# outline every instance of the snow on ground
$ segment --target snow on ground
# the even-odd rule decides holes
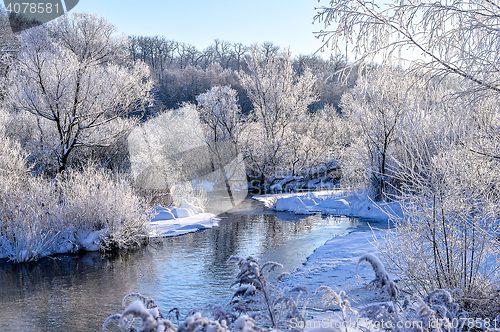
[[[187,205],[189,204],[185,202],[181,208],[165,208],[158,205],[155,208],[157,215],[152,219],[151,224],[152,228],[151,233],[151,237],[166,237],[175,236],[210,228],[217,227],[220,219],[211,213],[204,213],[202,209]]]
[[[289,276],[286,280],[284,285],[289,287],[299,285],[308,287],[313,292],[321,286],[330,286],[335,292],[345,291],[346,295],[345,299],[348,299],[353,307],[368,303],[379,302],[384,298],[377,294],[367,285],[376,277],[370,264],[366,262],[361,263],[357,269],[356,267],[360,257],[365,254],[372,254],[380,258],[377,254],[377,246],[374,239],[378,241],[379,245],[383,245],[383,231],[374,229],[373,231],[355,232],[349,234],[345,236],[339,236],[329,240],[322,246],[316,249],[313,254],[309,256],[303,266]],[[323,308],[319,295],[312,297],[312,306],[319,308]],[[392,279],[396,279],[395,275],[391,275]]]

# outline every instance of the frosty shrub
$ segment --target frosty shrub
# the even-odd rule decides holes
[[[228,326],[225,320],[220,321],[207,318],[200,312],[194,311],[187,315],[184,321],[174,324],[168,319],[164,318],[161,312],[153,300],[145,297],[137,293],[126,295],[121,304],[125,306],[126,300],[131,297],[137,297],[138,299],[128,305],[124,311],[120,314],[113,315],[107,318],[103,325],[103,330],[106,330],[113,325],[118,327],[121,331],[136,332],[156,332],[160,331],[177,332],[193,332],[197,331],[218,332],[259,332],[263,330],[256,325],[254,320],[244,314],[235,320],[232,331]]]
[[[468,326],[457,322],[464,322],[469,317],[467,312],[461,309],[459,305],[455,301],[453,296],[457,291],[438,289],[423,297],[415,294],[406,296],[403,300],[400,297],[399,289],[391,279],[387,273],[382,263],[376,256],[369,254],[365,254],[358,260],[358,266],[361,262],[366,261],[370,263],[374,271],[376,278],[369,284],[390,296],[390,301],[371,304],[360,307],[359,313],[353,313],[372,322],[365,330],[381,330],[398,332],[409,331],[417,331],[424,332],[452,331],[456,332],[466,330]],[[350,308],[349,304],[346,300],[342,300],[334,291],[333,297],[340,305],[344,321],[346,316],[345,311]],[[383,328],[379,326],[382,322]],[[329,293],[333,293],[330,289]],[[378,328],[375,326],[379,324]]]
[[[399,296],[399,289],[391,279],[382,263],[376,256],[369,254],[363,254],[358,261],[357,268],[361,262],[366,261],[370,263],[372,267],[376,277],[371,283],[381,290],[389,295],[392,301],[397,301]]]
[[[232,286],[239,286],[230,302],[231,310],[240,314],[244,313],[248,315],[265,326],[278,329],[291,329],[290,323],[293,319],[300,322],[305,322],[305,312],[308,298],[303,299],[303,308],[299,311],[299,303],[302,293],[308,297],[308,292],[305,287],[297,286],[289,290],[284,289],[279,286],[279,282],[283,275],[278,278],[276,283],[271,283],[268,279],[271,272],[278,267],[282,267],[281,263],[267,262],[261,266],[256,259],[250,256],[246,258],[238,256],[231,256],[227,262],[237,262],[240,270]]]
[[[137,246],[150,236],[148,226],[151,217],[143,201],[135,195],[129,181],[125,175],[114,175],[110,172],[103,169],[96,168],[95,164],[89,163],[81,171],[69,170],[63,174],[58,182],[58,191],[63,198],[62,207],[64,212],[62,217],[81,231],[98,231],[102,234],[100,238],[102,248],[121,248]]]
[[[206,190],[198,186],[193,186],[191,182],[184,182],[177,184],[173,185],[170,189],[174,207],[175,206],[180,207],[186,202],[189,204],[202,209],[205,209],[209,199],[208,198]]]
[[[149,215],[139,199],[135,196],[125,176],[113,176],[106,171],[97,169],[91,164],[87,166],[81,171],[69,170],[51,182],[41,176],[33,176],[26,164],[26,157],[17,143],[5,137],[2,130],[0,130],[0,209],[0,257],[20,262],[33,261],[50,254],[75,251],[81,249],[92,250],[129,247],[141,244],[148,236]]]
[[[382,251],[391,271],[401,277],[406,288],[412,292],[424,296],[437,289],[459,289],[463,291],[460,296],[461,305],[468,310],[483,314],[491,313],[500,308],[497,290],[499,280],[498,211],[498,168],[496,160],[476,156],[462,146],[447,145],[443,147],[442,152],[435,155],[429,154],[414,155],[408,150],[405,172],[400,174],[406,182],[401,199],[404,214],[403,218],[394,218],[395,228],[389,232],[385,247]]]
[[[358,312],[352,309],[349,300],[343,300],[342,297],[345,293],[343,290],[338,293],[334,291],[334,290],[327,286],[320,286],[315,292],[324,292],[322,298],[323,303],[326,307],[334,304],[338,304],[340,308],[341,314],[342,315],[338,317],[345,323],[349,322],[348,321],[347,316],[347,310],[351,311],[353,314],[358,315]],[[345,324],[345,332],[348,332],[347,328],[347,324]]]
[[[26,166],[26,157],[18,143],[4,136],[4,133],[0,129],[0,187],[0,258],[7,258],[18,261],[31,261],[50,251],[63,228],[59,227],[60,221],[59,216],[60,210],[57,204],[58,198],[50,184],[41,178],[31,176],[30,171]]]

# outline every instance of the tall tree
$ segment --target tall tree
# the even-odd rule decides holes
[[[291,59],[291,53],[285,52],[281,58],[271,53],[264,53],[257,48],[253,48],[250,57],[247,61],[248,72],[240,71],[239,75],[241,82],[253,104],[253,117],[254,123],[252,131],[252,135],[248,136],[246,149],[247,155],[250,159],[251,166],[261,179],[262,184],[266,183],[265,178],[276,172],[276,168],[283,156],[290,125],[299,120],[307,111],[308,106],[317,99],[313,87],[316,79],[307,68],[302,75],[296,75]]]
[[[349,159],[350,164],[355,160],[356,168],[364,170],[369,185],[373,191],[375,201],[381,201],[388,192],[393,192],[394,182],[393,175],[394,169],[391,165],[397,157],[399,143],[398,136],[401,131],[401,124],[405,115],[417,105],[419,100],[415,96],[422,92],[415,78],[410,75],[405,75],[404,71],[385,67],[379,67],[360,74],[355,87],[343,95],[340,105],[345,118],[349,121],[352,129],[357,131],[356,142],[352,147],[349,154],[345,159]],[[353,166],[345,168],[349,169]]]
[[[238,150],[237,146],[242,125],[240,121],[241,111],[237,99],[237,91],[227,86],[215,86],[207,92],[196,97],[199,107],[201,118],[205,127],[206,136],[205,141],[216,161],[224,180],[228,195],[234,208],[235,204],[230,184],[231,174],[229,175],[225,166],[238,157]]]
[[[7,92],[8,105],[14,110],[32,113],[42,122],[48,124],[43,134],[48,139],[55,137],[51,145],[52,154],[57,161],[59,172],[64,171],[68,164],[68,158],[73,150],[79,146],[107,146],[130,129],[120,119],[134,109],[150,100],[149,91],[152,87],[147,66],[142,63],[128,64],[126,55],[127,39],[123,37],[113,37],[116,28],[104,19],[92,14],[81,13],[63,16],[46,27],[34,28],[23,33],[21,40],[21,52],[17,60],[17,67],[8,73],[8,81],[10,86]]]
[[[323,48],[329,45],[340,52],[342,45],[354,46],[353,50],[361,61],[382,54],[386,62],[407,59],[413,68],[425,69],[435,75],[455,75],[474,84],[474,88],[468,92],[500,92],[500,86],[498,62],[500,55],[500,36],[497,31],[500,24],[500,5],[498,0],[458,1],[447,2],[426,0],[418,1],[394,1],[379,7],[375,2],[367,0],[331,0],[330,5],[317,8],[318,12],[314,21],[323,22],[328,29],[319,31],[316,36],[323,39]]]

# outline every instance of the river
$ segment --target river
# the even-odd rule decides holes
[[[121,300],[127,293],[138,292],[154,299],[164,312],[178,306],[183,315],[190,309],[213,303],[227,304],[232,294],[229,287],[237,273],[236,264],[226,264],[227,259],[232,255],[248,256],[253,255],[263,261],[275,261],[283,264],[284,268],[279,272],[292,272],[301,266],[315,249],[333,237],[346,235],[352,231],[368,230],[367,222],[351,218],[315,215],[311,216],[298,216],[291,213],[266,210],[260,203],[248,197],[236,208],[221,215],[220,227],[176,237],[152,240],[149,246],[132,251],[122,252],[113,256],[103,255],[98,252],[57,256],[43,259],[37,262],[20,264],[0,260],[0,331],[41,331],[62,332],[101,331],[104,320],[109,316],[122,311]]]

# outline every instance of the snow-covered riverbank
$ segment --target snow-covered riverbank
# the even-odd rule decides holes
[[[193,207],[171,208],[165,208],[157,205],[156,210],[156,215],[151,222],[151,237],[164,237],[175,236],[210,228],[217,227],[220,219],[211,213],[205,213],[201,210]]]
[[[321,286],[328,286],[337,292],[346,291],[346,299],[350,300],[353,307],[360,305],[381,301],[384,298],[374,293],[367,285],[375,276],[372,267],[367,263],[362,263],[357,267],[360,258],[365,254],[371,254],[379,257],[377,245],[384,245],[383,235],[385,235],[383,230],[372,229],[373,231],[356,232],[356,231],[344,236],[339,236],[329,240],[322,246],[316,249],[313,254],[309,256],[303,266],[289,276],[286,280],[285,285],[288,286],[299,285],[308,287],[313,292]],[[312,297],[312,306],[321,308],[322,304],[318,295]],[[394,280],[396,276],[391,275]]]
[[[402,215],[400,204],[382,202],[376,203],[371,200],[366,192],[350,192],[343,190],[325,190],[323,191],[305,193],[273,194],[253,196],[253,198],[264,203],[268,207],[277,211],[287,211],[305,215],[318,213],[381,220],[389,220],[388,214]]]

